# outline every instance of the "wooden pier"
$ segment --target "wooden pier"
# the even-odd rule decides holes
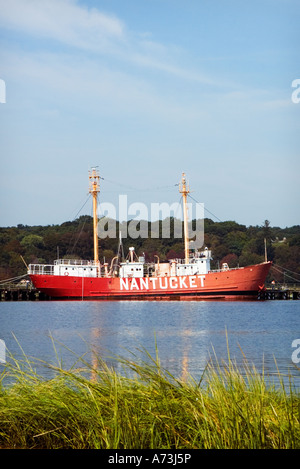
[[[46,301],[52,299],[44,293],[43,293],[33,288],[24,289],[26,288],[9,287],[11,288],[1,288],[0,293],[0,301]]]
[[[294,287],[280,286],[275,287],[267,287],[265,291],[262,291],[258,293],[258,299],[261,300],[300,300],[300,288]]]

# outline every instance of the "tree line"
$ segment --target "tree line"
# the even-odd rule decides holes
[[[300,282],[300,225],[284,228],[272,227],[267,219],[259,226],[246,226],[233,221],[215,222],[208,218],[204,218],[204,245],[212,250],[213,258],[211,265],[212,269],[216,269],[226,261],[230,267],[244,266],[265,261],[265,243],[267,250],[267,258],[275,264],[269,275],[269,279],[280,283],[284,282],[295,283]],[[18,225],[13,227],[0,227],[0,280],[16,277],[27,273],[25,264],[36,263],[47,263],[52,264],[55,258],[64,258],[93,259],[93,228],[92,217],[84,215],[73,221],[65,222],[59,225],[37,226]],[[172,227],[175,221],[171,219],[170,237],[148,238],[140,237],[133,239],[129,236],[123,239],[123,247],[125,256],[130,246],[135,246],[136,255],[144,255],[147,263],[153,261],[158,255],[161,263],[173,258],[184,258],[184,246],[183,239],[175,239]],[[118,235],[114,238],[99,239],[99,252],[100,260],[110,262],[117,253],[119,245]],[[161,232],[163,222],[159,221],[159,228]],[[117,233],[119,232],[119,225],[116,221]],[[149,221],[149,233],[151,232]]]

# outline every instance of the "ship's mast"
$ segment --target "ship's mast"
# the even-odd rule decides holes
[[[100,178],[98,170],[97,171],[94,167],[89,173],[89,192],[92,194],[93,198],[93,224],[94,246],[94,259],[95,263],[99,263],[98,244],[98,239],[97,226],[98,222],[97,211],[97,200],[98,194],[100,191],[99,180]]]
[[[185,173],[182,173],[182,176],[181,183],[179,186],[179,191],[182,195],[183,199],[183,203],[184,225],[184,234],[185,256],[185,263],[188,264],[189,262],[189,245],[188,226],[188,222],[187,201],[187,195],[190,191],[189,192],[189,188],[186,183]]]

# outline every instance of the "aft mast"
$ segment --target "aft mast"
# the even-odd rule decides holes
[[[187,201],[187,194],[190,192],[188,187],[187,186],[186,182],[185,173],[182,173],[182,176],[181,185],[179,185],[179,191],[182,195],[183,199],[183,203],[184,225],[184,234],[185,256],[185,263],[188,264],[189,262],[189,245],[188,226],[188,222]]]
[[[89,173],[89,191],[92,195],[93,199],[93,224],[94,246],[94,262],[98,264],[99,263],[98,242],[98,237],[97,226],[98,222],[97,211],[97,200],[98,194],[100,191],[99,181],[100,179],[99,172],[94,167]]]

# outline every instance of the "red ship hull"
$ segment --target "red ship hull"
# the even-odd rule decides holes
[[[240,299],[257,298],[258,292],[264,289],[265,280],[271,266],[271,262],[264,263],[241,268],[215,272],[199,275],[133,278],[101,278],[52,275],[39,275],[31,274],[30,276],[35,288],[54,299],[120,300],[160,300],[209,299]]]

